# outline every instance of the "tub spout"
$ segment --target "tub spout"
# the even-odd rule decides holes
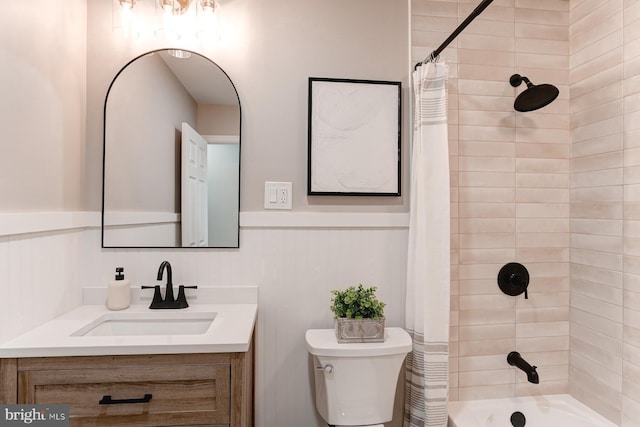
[[[520,353],[513,351],[508,354],[507,359],[509,364],[516,367],[520,369],[527,374],[528,381],[535,384],[539,384],[539,378],[538,374],[536,370],[537,367],[531,365],[521,357]]]

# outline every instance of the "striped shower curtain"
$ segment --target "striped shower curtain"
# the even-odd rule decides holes
[[[447,82],[448,68],[446,64],[429,62],[421,65],[413,74],[414,111],[411,168],[410,219],[407,271],[406,320],[405,326],[413,340],[413,350],[407,357],[404,427],[447,427],[450,290],[450,198],[447,117]]]

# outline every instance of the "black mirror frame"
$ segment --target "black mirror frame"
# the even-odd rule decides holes
[[[209,249],[213,250],[218,249],[238,249],[240,246],[240,216],[238,214],[237,239],[237,246],[218,246],[196,247],[170,246],[146,246],[142,245],[138,246],[105,246],[105,194],[106,162],[106,148],[107,104],[110,92],[115,82],[123,71],[128,68],[131,64],[143,57],[158,52],[177,49],[169,47],[156,49],[142,53],[129,61],[118,71],[110,83],[106,93],[103,109],[102,150],[102,184],[101,207],[101,248],[110,249]],[[212,60],[206,56],[197,52],[184,49],[179,49],[199,56],[207,60],[216,67],[227,77],[235,92],[238,100],[239,115],[238,144],[238,155],[240,160],[242,154],[242,106],[237,88],[225,70]],[[241,192],[241,178],[242,164],[241,159],[238,166],[238,203],[237,210],[240,215]]]

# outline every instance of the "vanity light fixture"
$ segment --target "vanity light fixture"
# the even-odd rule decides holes
[[[138,8],[135,8],[136,0],[112,0],[112,17],[113,21],[112,23],[114,32],[118,32],[125,38],[138,38],[140,34],[139,33],[137,18]]]
[[[215,0],[112,0],[113,24],[113,29],[128,38],[137,38],[145,33],[144,28],[149,28],[156,36],[171,40],[178,40],[194,35],[201,39],[207,39],[218,38],[215,32],[218,5]]]
[[[188,9],[190,4],[190,0],[159,0],[158,4],[164,12],[173,15],[183,15]]]
[[[136,1],[134,0],[119,0],[119,2],[120,6],[124,9],[132,9],[135,4]]]
[[[200,0],[200,4],[204,13],[212,13],[215,11],[216,5],[215,1],[211,0]]]
[[[196,37],[203,41],[216,41],[220,39],[218,31],[219,26],[218,23],[217,3],[213,0],[197,0],[197,9],[196,13],[197,17],[197,26]]]

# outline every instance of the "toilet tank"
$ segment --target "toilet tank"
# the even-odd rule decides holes
[[[317,411],[329,425],[362,425],[384,423],[392,420],[397,382],[403,362],[407,354],[412,348],[412,342],[408,333],[401,328],[385,328],[385,341],[381,343],[346,343],[339,344],[332,329],[322,329],[308,330],[306,334],[307,349],[313,356]]]

